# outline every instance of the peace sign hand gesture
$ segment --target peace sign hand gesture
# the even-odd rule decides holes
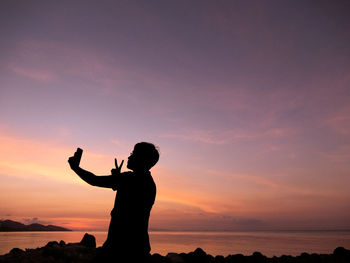
[[[111,170],[111,174],[114,176],[115,175],[120,175],[121,173],[121,169],[123,165],[124,161],[123,159],[119,167],[118,166],[117,160],[115,157],[115,166],[116,168]]]

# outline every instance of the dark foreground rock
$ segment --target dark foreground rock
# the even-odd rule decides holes
[[[332,254],[313,254],[303,253],[299,256],[285,256],[268,258],[259,252],[255,252],[251,255],[247,256],[240,254],[230,255],[226,257],[218,255],[214,257],[208,254],[199,247],[195,251],[188,253],[170,253],[166,256],[162,256],[158,254],[153,254],[150,258],[149,263],[350,263],[350,251],[342,247],[337,247]],[[80,243],[69,243],[67,244],[63,241],[58,242],[54,241],[49,242],[46,246],[40,248],[23,250],[18,248],[13,248],[8,254],[0,256],[0,263],[84,263],[91,262],[96,254],[96,242],[94,236],[85,233],[84,237]]]

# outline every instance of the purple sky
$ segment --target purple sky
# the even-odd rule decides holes
[[[77,146],[85,149],[82,166],[100,174],[108,174],[113,167],[113,157],[126,158],[137,141],[151,141],[160,147],[161,159],[153,174],[158,186],[158,195],[151,219],[152,228],[181,229],[243,229],[350,228],[350,35],[350,1],[8,1],[1,1],[0,16],[0,137],[2,148],[0,152],[1,195],[0,218],[10,218],[25,221],[29,218],[80,228],[106,229],[108,225],[108,211],[112,206],[114,192],[87,186],[70,171],[66,162]]]

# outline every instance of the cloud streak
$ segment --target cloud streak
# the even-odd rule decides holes
[[[46,71],[42,69],[25,68],[14,66],[10,66],[10,69],[14,71],[15,73],[20,75],[40,82],[49,83],[57,79],[57,75],[52,72]]]
[[[232,143],[237,141],[252,140],[256,140],[266,138],[270,139],[277,138],[285,138],[297,135],[299,131],[297,129],[276,128],[266,129],[256,130],[252,131],[251,129],[241,130],[243,129],[229,130],[204,130],[186,129],[183,133],[163,134],[159,136],[166,138],[175,139],[196,141],[197,142],[211,144],[224,145]]]

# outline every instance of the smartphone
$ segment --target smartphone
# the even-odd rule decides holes
[[[77,157],[78,162],[79,164],[82,156],[83,150],[81,148],[77,148],[75,155],[76,159]]]

